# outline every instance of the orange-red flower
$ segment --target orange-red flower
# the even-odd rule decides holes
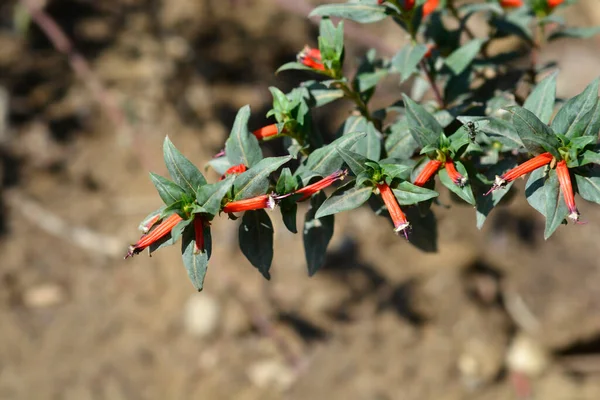
[[[424,56],[425,58],[429,58],[432,56],[433,52],[433,50],[437,47],[436,44],[432,43],[429,43],[427,46],[427,50]]]
[[[424,3],[422,11],[423,18],[424,18],[433,12],[439,5],[439,0],[428,0]]]
[[[413,9],[415,5],[416,1],[414,0],[404,0],[402,7],[404,10],[408,11]]]
[[[548,153],[543,153],[538,156],[534,157],[531,159],[505,173],[501,176],[496,176],[493,187],[485,194],[487,195],[495,190],[500,188],[508,183],[513,181],[518,178],[550,163],[553,159],[552,154]]]
[[[308,47],[310,46],[305,46],[303,50],[297,55],[297,61],[310,68],[321,71],[325,71],[325,67],[322,61],[321,53],[319,49]]]
[[[314,183],[297,190],[292,194],[301,194],[302,196],[296,201],[301,201],[305,200],[321,190],[322,190],[334,183],[335,181],[343,179],[347,174],[347,170],[339,170],[320,180]]]
[[[563,159],[557,163],[556,170],[557,175],[559,182],[560,188],[564,198],[566,204],[569,210],[568,218],[577,223],[579,220],[579,213],[576,206],[574,198],[574,194],[571,181],[570,174],[565,161]]]
[[[399,204],[391,188],[385,183],[380,183],[376,185],[379,190],[382,199],[388,210],[393,222],[395,231],[398,232],[402,231],[405,237],[408,239],[407,229],[408,229],[410,225],[401,209]]]
[[[246,171],[247,167],[243,164],[238,164],[240,165],[235,165],[227,169],[225,173],[221,176],[219,180],[224,180],[227,176],[232,175],[237,175],[242,173]]]
[[[517,8],[523,6],[523,0],[499,0],[501,7],[506,8]]]
[[[258,139],[260,140],[277,135],[279,133],[278,129],[277,124],[272,124],[261,128],[254,131],[253,130],[253,135]]]
[[[417,186],[424,186],[430,179],[438,170],[442,164],[441,161],[435,160],[430,160],[426,165],[421,171],[413,183]]]
[[[565,1],[563,0],[547,0],[547,2],[548,6],[552,9],[560,5]]]
[[[450,178],[457,186],[461,187],[465,185],[467,181],[467,179],[459,173],[456,169],[453,161],[451,158],[447,158],[446,162],[445,163],[445,168]]]
[[[183,219],[178,214],[174,213],[164,220],[148,233],[143,235],[138,241],[138,242],[130,246],[125,258],[127,258],[139,253],[151,245],[168,235],[171,231]]]
[[[223,212],[228,213],[232,213],[239,212],[262,209],[273,209],[275,206],[275,200],[271,194],[266,194],[264,195],[256,196],[251,198],[230,202],[226,204],[223,208]]]

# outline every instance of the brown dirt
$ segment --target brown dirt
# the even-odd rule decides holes
[[[339,217],[326,268],[311,279],[306,276],[301,239],[285,231],[276,214],[276,251],[271,282],[266,283],[236,249],[237,225],[222,218],[214,221],[214,251],[204,293],[194,293],[174,247],[124,262],[120,256],[136,237],[138,220],[160,204],[146,171],[164,172],[160,145],[166,133],[185,154],[202,166],[223,144],[237,108],[248,103],[253,108],[252,127],[263,125],[270,101],[269,84],[289,89],[301,76],[273,76],[273,71],[307,42],[314,44],[315,29],[302,18],[281,10],[272,1],[115,0],[102,2],[51,0],[49,11],[73,38],[127,120],[118,127],[34,25],[22,37],[11,30],[14,1],[0,4],[0,84],[8,94],[8,128],[0,128],[0,172],[3,176],[0,253],[0,399],[309,399],[511,399],[528,383],[538,399],[600,399],[600,301],[600,269],[595,250],[600,224],[599,208],[580,201],[587,225],[562,227],[547,243],[542,238],[543,220],[519,197],[506,207],[495,211],[482,231],[476,231],[474,211],[465,206],[435,207],[439,222],[439,253],[425,254],[391,234],[389,225],[365,208]],[[552,45],[542,58],[558,60],[561,67],[560,95],[569,96],[581,90],[599,71],[598,41]],[[348,104],[320,111],[317,119],[330,133],[343,120]],[[579,24],[593,25],[595,0],[587,0],[569,14]],[[397,31],[387,26],[370,28],[388,45],[396,46]],[[525,350],[509,350],[516,337],[531,337]],[[516,364],[532,375],[528,381],[513,372]],[[348,60],[364,49],[351,41]],[[507,353],[523,361],[507,367]]]

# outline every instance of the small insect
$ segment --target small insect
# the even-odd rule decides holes
[[[477,131],[477,126],[474,121],[470,121],[465,124],[467,131],[468,129],[469,139],[472,141],[470,142],[475,142]]]

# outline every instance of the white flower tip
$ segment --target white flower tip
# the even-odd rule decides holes
[[[273,210],[275,208],[276,204],[276,203],[275,199],[273,195],[270,195],[268,198],[267,203],[267,207],[269,210]]]

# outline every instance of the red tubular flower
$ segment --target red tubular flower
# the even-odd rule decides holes
[[[261,128],[254,131],[253,134],[258,140],[263,140],[263,139],[277,135],[279,133],[278,129],[277,124],[272,124]]]
[[[271,194],[262,195],[250,198],[231,202],[227,203],[223,208],[223,212],[227,213],[231,213],[247,211],[261,209],[273,209],[275,206],[275,200]]]
[[[523,6],[523,0],[499,0],[499,3],[501,7],[506,8],[517,8]]]
[[[347,170],[339,170],[320,180],[314,183],[304,187],[291,194],[303,194],[297,201],[301,201],[305,200],[321,190],[324,189],[334,183],[335,181],[344,179],[347,174]]]
[[[297,55],[297,60],[304,65],[313,69],[321,71],[325,71],[325,67],[322,61],[321,53],[319,49],[312,48],[306,45],[303,50]]]
[[[433,51],[436,47],[436,44],[432,43],[431,43],[427,45],[427,50],[424,56],[426,58],[430,58],[432,55]]]
[[[566,164],[566,161],[562,160],[557,163],[556,169],[557,175],[562,193],[566,204],[569,210],[568,218],[575,222],[579,222],[579,213],[575,203],[573,190],[569,171]]]
[[[424,186],[435,173],[437,172],[441,165],[441,161],[435,160],[430,160],[426,165],[421,171],[413,183],[417,186]]]
[[[161,239],[171,232],[171,231],[182,219],[178,214],[174,213],[167,218],[152,230],[148,233],[144,235],[140,238],[136,244],[130,246],[128,251],[125,257],[125,259],[139,253],[145,249],[149,246]]]
[[[219,180],[223,180],[224,179],[228,176],[234,174],[236,175],[244,172],[248,169],[247,168],[244,164],[241,164],[233,166],[226,170],[225,174],[223,174]]]
[[[415,5],[415,0],[404,0],[402,8],[407,11],[409,11],[413,9]]]
[[[407,230],[410,225],[401,209],[399,204],[391,188],[385,183],[379,183],[377,187],[384,202],[393,221],[396,233],[402,231],[407,240],[408,238]]]
[[[423,19],[424,18],[433,12],[439,5],[439,0],[428,0],[424,3],[423,7],[422,12]]]
[[[563,0],[547,0],[547,2],[548,6],[552,9],[560,5],[565,1]]]
[[[195,214],[194,218],[195,242],[195,246],[194,253],[198,254],[204,250],[204,226],[205,222],[203,218],[199,214]]]
[[[451,158],[447,158],[446,162],[445,163],[445,168],[450,178],[457,186],[461,187],[465,185],[467,181],[467,179],[459,173],[456,169],[453,161]]]
[[[486,194],[486,195],[497,189],[518,178],[539,168],[548,164],[553,160],[553,156],[548,152],[539,155],[529,160],[510,170],[501,176],[496,176],[495,182],[490,190]]]

